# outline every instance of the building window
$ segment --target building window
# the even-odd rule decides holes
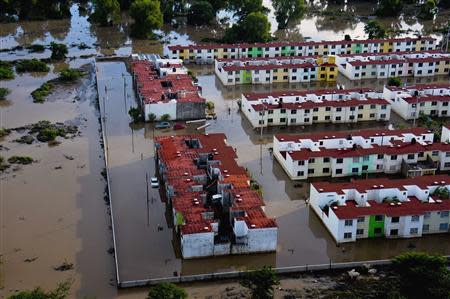
[[[449,211],[442,211],[440,217],[443,218],[449,217]]]
[[[342,174],[343,170],[341,169],[336,169],[336,174]]]
[[[399,223],[399,217],[392,217],[391,222],[394,223]]]
[[[315,162],[315,158],[310,158],[309,160],[309,164],[310,162],[311,164]]]
[[[447,231],[448,229],[448,225],[450,224],[446,223],[441,223],[439,226],[439,230],[443,231]]]
[[[291,124],[296,123],[296,119],[290,119],[290,122],[293,123]]]
[[[383,215],[376,215],[375,217],[375,221],[379,222],[382,221],[383,221],[384,217]]]
[[[343,162],[343,158],[339,158],[337,159],[336,160],[337,165],[338,164],[342,164]]]
[[[347,232],[345,233],[344,234],[344,239],[351,239],[352,237],[352,233],[351,232]]]
[[[397,236],[398,234],[398,229],[391,229],[390,231],[390,235],[393,236]]]
[[[304,176],[304,171],[298,171],[297,174],[297,176],[302,177],[300,176]]]
[[[308,169],[308,174],[314,174],[314,169]]]
[[[351,220],[345,220],[345,226],[353,226],[353,220],[349,219]]]
[[[429,231],[429,224],[424,224],[423,227],[423,231],[425,232]]]
[[[282,114],[286,113],[286,109],[280,109],[280,113]]]
[[[418,222],[420,218],[420,216],[418,215],[413,215],[415,216],[411,216],[411,221],[414,222]]]
[[[430,218],[431,213],[429,212],[425,212],[424,215],[424,219],[426,219]]]
[[[381,234],[382,232],[382,228],[375,228],[374,230],[374,234]]]
[[[360,223],[364,223],[365,221],[365,217],[358,217],[357,222]]]
[[[410,160],[414,159],[415,157],[415,155],[413,154],[408,154],[407,159]]]
[[[286,118],[280,118],[280,123],[285,123],[286,122]]]
[[[291,109],[291,114],[297,114],[297,110],[293,109],[292,111]]]
[[[418,228],[411,228],[410,230],[410,234],[413,235],[418,234]]]
[[[298,162],[299,167],[300,166],[305,165],[305,161],[303,160],[299,161]]]
[[[397,155],[391,155],[391,160],[397,160]]]
[[[323,157],[323,162],[325,163],[329,163],[330,162],[330,158],[329,157],[325,157],[324,159]]]
[[[354,167],[356,168],[352,168],[352,173],[358,173],[359,169],[358,167]]]
[[[326,106],[325,111],[331,111],[331,107],[327,107]]]
[[[273,119],[271,118],[269,118],[268,121],[268,123],[273,123]]]
[[[439,155],[439,151],[433,151],[432,154],[432,156],[438,156]]]
[[[268,114],[273,114],[273,110],[268,110]]]
[[[330,171],[330,169],[328,168],[323,168],[323,173],[329,173]]]
[[[359,235],[363,235],[364,233],[364,229],[357,229],[356,234]]]

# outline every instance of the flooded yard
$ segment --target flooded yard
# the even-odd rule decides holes
[[[11,49],[0,52],[0,60],[11,60],[50,57],[50,50],[31,54],[25,49],[12,49],[18,46],[35,43],[48,44],[52,41],[67,43],[69,47],[68,60],[52,64],[47,75],[23,74],[10,81],[0,81],[0,86],[12,90],[6,101],[0,102],[0,127],[15,128],[45,120],[77,125],[81,134],[71,139],[61,139],[61,144],[54,146],[39,142],[24,145],[13,141],[24,135],[24,131],[15,131],[0,140],[0,154],[6,158],[16,155],[30,156],[36,161],[31,164],[12,167],[0,175],[0,297],[38,286],[49,289],[68,279],[72,281],[71,298],[95,297],[100,298],[143,298],[146,290],[117,291],[116,286],[109,209],[104,200],[105,182],[101,174],[104,167],[104,159],[101,144],[97,91],[94,80],[94,55],[128,55],[132,53],[162,53],[164,43],[134,40],[128,38],[128,25],[125,21],[120,27],[98,27],[91,24],[76,4],[71,8],[72,18],[63,20],[10,23],[0,25],[0,49]],[[277,253],[188,260],[180,259],[177,242],[167,221],[168,215],[157,189],[151,189],[147,197],[146,178],[155,175],[153,137],[163,134],[172,135],[174,130],[153,130],[152,124],[131,125],[127,110],[136,105],[130,76],[122,62],[102,62],[98,64],[100,108],[104,111],[111,176],[112,198],[118,244],[116,253],[119,263],[120,281],[253,268],[268,265],[279,267],[310,264],[386,258],[410,248],[449,254],[450,239],[439,235],[407,240],[362,240],[357,243],[337,246],[319,220],[306,205],[310,185],[304,181],[295,187],[269,152],[273,134],[280,132],[300,132],[355,129],[369,127],[385,127],[387,123],[363,123],[356,125],[331,125],[264,129],[262,138],[239,113],[237,102],[243,92],[276,90],[334,88],[335,84],[322,83],[224,87],[215,77],[211,66],[189,66],[199,80],[205,98],[214,102],[218,116],[204,132],[222,132],[227,135],[229,144],[237,148],[238,160],[262,186],[268,215],[276,218],[280,227]],[[333,20],[322,16],[308,15],[281,31],[275,31],[276,24],[272,11],[270,17],[274,33],[279,39],[301,40],[342,39],[345,33],[355,38],[364,38],[364,20]],[[77,83],[59,87],[43,105],[33,103],[30,93],[44,82],[56,78],[59,71],[68,66],[90,68],[90,74]],[[182,44],[221,34],[220,28],[194,28],[183,25],[176,29],[168,26],[163,29],[165,43]],[[385,24],[394,28],[430,33],[450,16],[446,11],[435,20],[424,22],[406,18],[383,20]],[[337,82],[347,87],[369,87],[380,90],[385,82],[381,81],[352,82],[340,76]],[[450,82],[448,78],[408,78],[408,83]],[[186,130],[176,131],[176,134],[197,133],[196,125],[189,125]],[[73,269],[61,272],[54,269],[64,263],[73,264]],[[363,16],[368,14],[366,7],[356,6],[356,15]],[[391,122],[410,126],[393,113]],[[89,47],[80,50],[81,42]]]

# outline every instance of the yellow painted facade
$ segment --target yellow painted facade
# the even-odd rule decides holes
[[[380,50],[384,53],[388,53],[393,51],[393,44],[389,42],[383,42],[383,43]]]
[[[338,74],[338,69],[336,65],[334,65],[335,63],[335,56],[327,56],[326,60],[322,57],[317,58],[318,70],[318,81],[336,81]]]

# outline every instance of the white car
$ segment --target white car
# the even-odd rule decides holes
[[[159,188],[159,182],[157,178],[155,177],[153,177],[150,179],[151,183],[151,187],[154,188]]]

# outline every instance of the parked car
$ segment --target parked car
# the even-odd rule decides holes
[[[173,127],[174,130],[179,130],[187,128],[185,127],[187,126],[181,123],[176,123]]]
[[[159,129],[170,128],[171,126],[169,122],[160,122],[156,124],[155,127],[157,129]]]
[[[157,178],[155,177],[151,177],[150,182],[151,180],[151,187],[154,188],[159,188],[159,182]]]

